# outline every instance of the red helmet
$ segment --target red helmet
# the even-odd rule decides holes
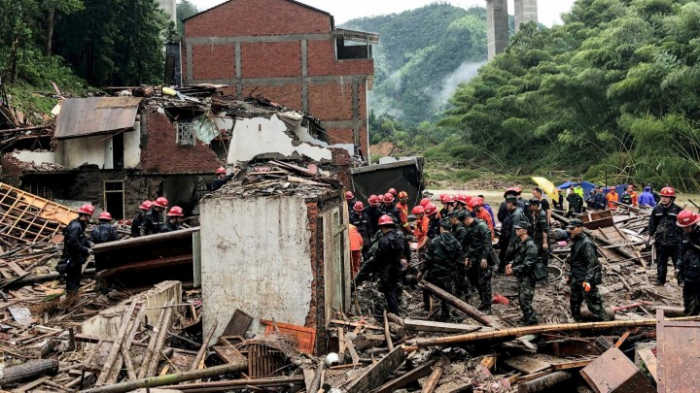
[[[384,195],[383,202],[386,203],[390,203],[394,201],[394,195],[391,193],[387,193]]]
[[[431,216],[437,213],[438,211],[437,206],[432,203],[430,203],[425,206],[425,214],[428,214],[426,215]]]
[[[91,216],[93,215],[95,210],[94,206],[93,206],[89,204],[84,204],[78,209],[78,213],[81,214],[85,214]]]
[[[677,226],[682,227],[687,227],[697,223],[700,221],[700,216],[694,212],[690,210],[683,210],[678,214],[677,219]]]
[[[456,197],[451,195],[446,195],[442,202],[444,204],[454,203],[456,201]]]
[[[216,175],[223,174],[225,175],[226,173],[226,169],[223,167],[221,167],[216,170]]]
[[[378,226],[382,226],[395,225],[395,224],[392,218],[388,215],[383,215],[379,218],[378,225]]]
[[[398,197],[400,199],[406,199],[408,198],[408,194],[404,191],[400,191],[402,192],[399,192]]]
[[[425,212],[425,211],[424,207],[419,205],[420,206],[415,206],[412,210],[412,214],[416,215],[419,214],[424,214]]]
[[[354,198],[354,194],[350,191],[348,191],[345,193],[345,197],[346,201],[352,200]]]
[[[477,197],[478,198],[472,198],[469,202],[468,206],[473,209],[477,207],[481,207],[483,205],[483,201],[482,199]]]
[[[103,220],[112,221],[112,217],[110,213],[106,211],[101,212],[98,217],[99,220]]]
[[[421,206],[425,208],[431,202],[430,198],[423,198],[420,202],[420,206]]]
[[[458,195],[456,199],[456,201],[463,204],[464,205],[468,205],[468,200],[466,195]]]
[[[671,187],[665,187],[663,188],[662,188],[659,194],[660,196],[665,197],[676,197],[676,195],[675,190]]]
[[[153,206],[159,207],[164,209],[167,208],[167,207],[169,203],[167,199],[163,197],[160,197],[156,199],[156,200],[153,204]]]
[[[183,209],[181,207],[177,206],[173,206],[167,214],[167,217],[183,217],[184,215]]]
[[[378,203],[378,199],[376,195],[372,195],[368,198],[368,202],[370,206],[377,206],[379,202]]]
[[[153,205],[153,202],[146,200],[148,201],[144,201],[140,206],[139,209],[146,211],[150,210]]]
[[[355,212],[360,212],[364,211],[364,205],[363,203],[358,201],[358,203],[357,201],[353,207],[353,210],[357,211]]]
[[[397,192],[394,188],[390,188],[387,193],[389,193],[393,195],[394,196],[398,195],[397,194]]]
[[[448,194],[442,194],[439,196],[439,200],[443,203],[444,203],[445,198],[448,197]]]

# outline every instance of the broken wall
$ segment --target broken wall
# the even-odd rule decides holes
[[[60,164],[64,166],[68,169],[75,169],[85,165],[95,165],[101,169],[114,169],[114,144],[112,135],[97,135],[93,136],[58,140],[54,163]],[[137,121],[133,130],[123,133],[123,156],[124,162],[123,167],[128,169],[137,168],[140,162],[141,150],[141,137],[140,122]]]

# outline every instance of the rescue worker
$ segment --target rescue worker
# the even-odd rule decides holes
[[[605,321],[610,320],[604,308],[602,298],[598,290],[598,285],[602,284],[602,267],[598,259],[595,246],[584,232],[583,223],[580,219],[573,219],[567,227],[571,240],[571,252],[568,262],[570,269],[567,281],[570,285],[570,304],[572,316],[577,322],[581,322],[580,307],[585,299],[589,311],[593,314],[596,321]]]
[[[443,219],[440,223],[440,234],[430,242],[428,249],[425,255],[425,262],[421,267],[421,272],[419,279],[424,278],[431,283],[452,294],[454,285],[453,278],[454,272],[460,262],[462,255],[462,249],[460,244],[451,233],[452,223],[447,219]],[[450,312],[446,301],[441,300],[441,318],[447,321],[450,317]]]
[[[399,213],[399,222],[401,226],[402,231],[406,234],[411,234],[412,232],[410,226],[408,222],[409,208],[408,203],[408,195],[405,191],[401,191],[398,195],[399,202],[395,205]]]
[[[430,202],[431,204],[431,199],[426,197],[426,198],[421,199],[420,203],[420,207],[421,206],[425,208]]]
[[[655,240],[656,252],[657,277],[655,285],[663,286],[666,282],[668,260],[677,261],[680,259],[679,248],[682,238],[683,231],[676,224],[678,215],[681,211],[680,207],[674,203],[676,198],[675,190],[670,187],[664,187],[660,193],[661,198],[659,204],[653,209],[649,219],[649,224],[647,229],[647,233],[649,237],[653,236]]]
[[[163,224],[160,230],[160,233],[167,233],[177,231],[183,229],[183,226],[182,226],[184,214],[182,208],[178,206],[173,206],[167,214],[167,223]]]
[[[368,200],[369,207],[365,211],[368,217],[369,221],[369,228],[370,238],[376,234],[379,229],[377,224],[382,214],[379,205],[378,199],[376,195],[371,195]]]
[[[420,205],[412,208],[412,214],[416,217],[416,221],[413,233],[417,243],[417,250],[419,251],[425,249],[429,239],[428,238],[429,220],[425,213],[425,209]]]
[[[106,243],[113,241],[118,240],[118,236],[117,229],[111,224],[112,218],[111,213],[104,211],[98,215],[98,224],[92,230],[90,234],[90,241],[94,244]]]
[[[532,238],[528,236],[529,223],[526,221],[521,221],[513,226],[517,242],[514,262],[507,265],[506,272],[507,275],[513,275],[518,278],[519,288],[519,303],[523,316],[523,324],[527,326],[538,325],[537,316],[532,306],[534,295],[536,281],[533,273],[538,256],[537,248]]]
[[[363,249],[363,255],[366,255],[370,244],[370,239],[372,236],[370,225],[370,219],[368,215],[364,212],[364,204],[361,202],[356,202],[351,213],[350,212],[349,222],[356,227],[362,238],[363,244],[367,245]]]
[[[167,207],[169,203],[167,199],[163,197],[159,197],[154,202],[150,210],[145,217],[145,224],[142,228],[141,236],[143,236],[160,233],[160,229],[165,221],[162,218],[162,214]]]
[[[472,212],[476,213],[476,218],[485,222],[487,225],[492,235],[492,239],[494,236],[494,225],[492,221],[492,217],[488,213],[483,207],[484,203],[482,198],[476,197],[478,198],[471,198],[473,199],[469,202],[469,206]]]
[[[355,203],[356,202],[355,197],[352,191],[348,191],[345,193],[346,207],[349,215]]]
[[[519,207],[517,197],[514,195],[509,195],[506,200],[506,213],[501,226],[501,234],[499,238],[500,253],[499,254],[500,265],[498,270],[500,273],[504,273],[507,262],[511,260],[517,240],[514,232],[514,226],[518,223],[527,219],[523,210]]]
[[[630,184],[627,187],[626,191],[621,195],[619,201],[624,204],[629,206],[636,207],[638,206],[638,197],[635,191],[634,190],[634,185]]]
[[[359,285],[368,279],[371,273],[375,273],[379,278],[379,289],[385,296],[387,303],[387,311],[396,315],[400,315],[398,300],[399,282],[401,271],[406,269],[408,265],[405,256],[407,246],[401,236],[395,229],[396,224],[392,218],[386,214],[379,218],[378,226],[380,227],[382,235],[379,241],[375,252],[362,266],[356,278],[356,284]]]
[[[362,260],[363,250],[365,246],[369,247],[369,242],[364,242],[363,238],[358,229],[355,225],[349,224],[349,234],[351,251],[352,263],[352,272],[353,278],[356,277],[360,269]]]
[[[547,214],[541,209],[540,200],[536,198],[532,198],[529,202],[530,211],[528,216],[532,231],[532,237],[538,249],[539,259],[545,266],[548,265],[549,259],[549,226],[547,222]]]
[[[619,202],[619,195],[617,192],[615,187],[611,187],[609,191],[606,196],[607,205],[607,209],[612,210],[616,210],[617,208],[617,202]]]
[[[461,217],[467,231],[467,239],[468,248],[464,250],[465,259],[464,263],[467,270],[467,277],[472,287],[476,288],[479,294],[480,302],[479,310],[491,314],[492,292],[491,286],[492,266],[488,260],[488,255],[492,248],[491,237],[491,233],[485,221],[477,218],[477,214],[474,212],[469,213],[463,212]]]
[[[396,190],[397,189],[391,188],[386,192],[392,195],[394,203],[394,206],[396,203],[396,199],[398,198],[398,194]]]
[[[470,201],[472,198],[465,195],[459,195],[456,199],[455,207],[453,211],[458,213],[462,211],[469,211],[468,205]]]
[[[431,240],[438,236],[440,232],[439,233],[440,223],[440,219],[437,208],[434,204],[430,203],[425,207],[425,213],[428,217],[429,221],[428,232],[427,237]]]
[[[211,190],[213,193],[222,187],[235,176],[233,173],[227,175],[225,167],[221,167],[216,170],[215,175],[216,176],[212,183]]]
[[[540,206],[541,210],[545,212],[547,217],[547,224],[551,223],[551,214],[552,210],[550,206],[549,201],[545,198],[543,190],[539,187],[535,187],[532,192],[534,198],[538,199],[540,202]]]
[[[64,243],[63,254],[61,260],[68,262],[65,268],[66,274],[66,290],[67,294],[74,294],[79,290],[82,276],[82,266],[92,252],[90,242],[85,235],[85,229],[93,214],[95,209],[93,205],[85,204],[79,208],[78,212],[79,216],[68,224],[63,231]]]
[[[478,198],[480,198],[482,202],[482,205],[483,209],[487,211],[491,217],[491,221],[494,227],[495,227],[496,222],[496,218],[491,207],[488,203],[486,203],[485,197],[482,195],[478,195]]]
[[[449,195],[445,195],[443,199],[443,197],[441,197],[441,201],[443,205],[443,207],[440,211],[440,217],[444,217],[446,218],[449,214],[455,210],[456,197]]]
[[[400,223],[400,214],[394,202],[394,196],[390,193],[386,193],[383,198],[383,202],[382,210],[383,214],[391,216],[394,221],[397,225]]]
[[[147,200],[142,203],[139,208],[139,212],[137,216],[132,220],[131,231],[131,237],[134,238],[142,236],[142,233],[145,233],[145,217],[151,208],[153,204],[152,202]]]
[[[684,313],[689,316],[700,315],[700,229],[698,225],[700,221],[700,215],[688,210],[684,210],[678,215],[677,224],[684,232],[683,240],[681,243],[680,257],[677,262],[676,269],[676,275],[679,285],[683,286]]]
[[[638,203],[640,207],[649,207],[654,208],[657,204],[654,196],[651,191],[652,190],[650,186],[647,186],[639,197],[638,199]]]

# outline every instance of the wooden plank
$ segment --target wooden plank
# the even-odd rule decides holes
[[[230,364],[237,364],[241,362],[246,360],[246,358],[239,350],[232,346],[228,346],[224,345],[225,346],[216,346],[212,347],[215,353],[223,360]]]
[[[408,372],[390,381],[371,391],[371,393],[390,393],[407,385],[414,381],[432,374],[432,366],[436,361],[431,361]]]
[[[643,362],[646,368],[653,377],[658,384],[658,380],[659,381],[657,369],[658,368],[657,359],[650,348],[642,348],[637,350],[638,355]]]
[[[22,393],[30,390],[45,383],[46,381],[50,380],[50,376],[45,376],[43,377],[35,380],[19,387],[13,390],[14,392],[18,392]]]
[[[700,386],[700,376],[696,371],[700,366],[700,359],[697,355],[697,344],[700,340],[700,323],[678,325],[676,321],[666,321],[662,310],[657,310],[657,357],[658,393],[694,392],[698,391],[697,387]]]
[[[594,360],[592,359],[584,359],[580,360],[575,360],[568,362],[556,363],[552,363],[553,370],[559,371],[572,369],[577,368],[584,368]]]
[[[482,329],[482,326],[474,325],[459,324],[440,322],[421,320],[406,318],[404,321],[404,326],[406,330],[410,330],[423,332],[446,333],[456,333],[454,334],[476,331]]]
[[[541,360],[532,355],[523,355],[509,358],[504,361],[505,364],[515,369],[528,374],[533,374],[544,370],[550,368],[553,364]]]
[[[345,345],[351,356],[353,363],[353,364],[357,364],[361,361],[355,347],[352,341],[347,334],[346,336],[345,334]]]
[[[351,382],[346,388],[347,393],[363,393],[376,388],[386,381],[393,372],[401,366],[406,358],[406,353],[402,347],[398,347],[381,360],[375,365],[371,367]]]
[[[292,336],[296,345],[297,349],[308,354],[313,354],[316,340],[316,329],[300,326],[260,319],[261,324],[267,325],[265,333],[268,334],[272,334],[277,329],[281,335],[285,335]]]
[[[253,317],[242,311],[238,309],[236,309],[233,314],[231,319],[226,327],[222,336],[244,336],[253,320]]]

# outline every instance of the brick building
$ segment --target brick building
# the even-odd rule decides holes
[[[231,0],[218,6],[186,19],[183,47],[183,74],[188,85],[209,83],[229,85],[227,93],[242,96],[259,94],[293,109],[311,114],[321,120],[326,129],[325,142],[332,144],[355,144],[355,153],[367,158],[369,150],[367,110],[367,92],[372,86],[374,70],[371,45],[378,43],[379,37],[375,34],[335,28],[333,16],[328,13],[292,0]]]

